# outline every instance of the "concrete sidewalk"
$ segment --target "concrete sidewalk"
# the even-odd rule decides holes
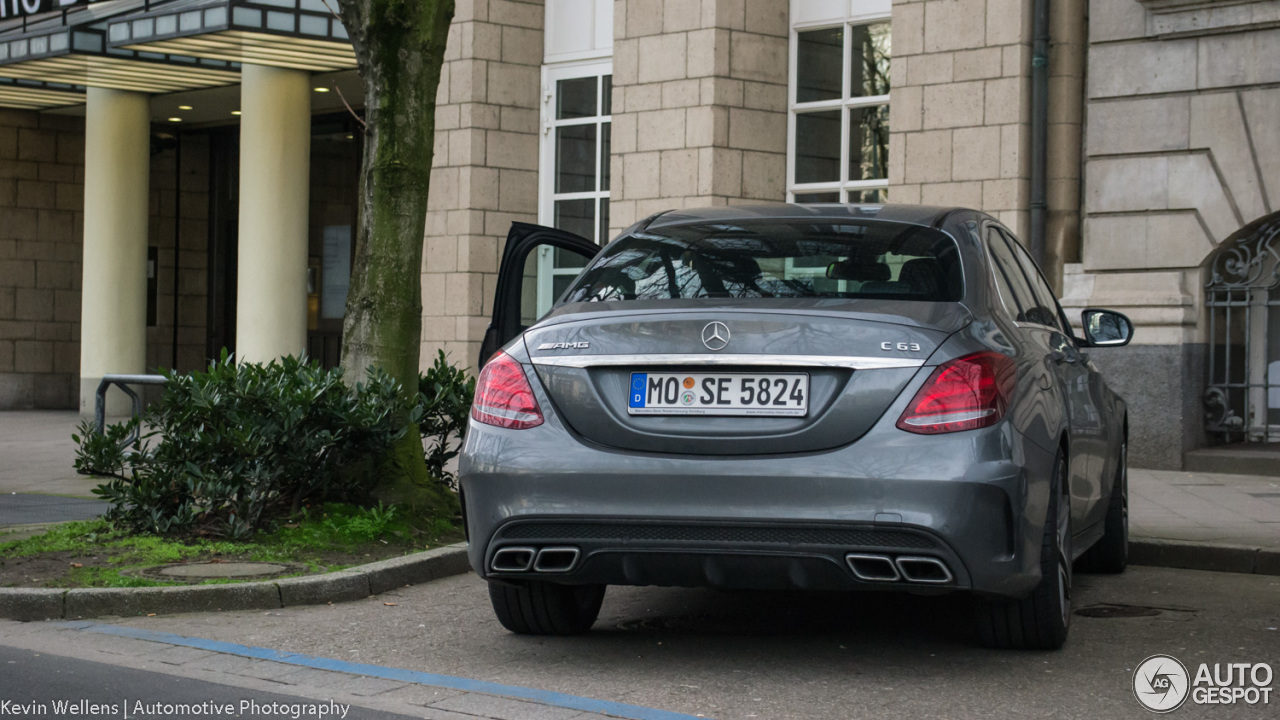
[[[1137,469],[1130,470],[1131,494],[1131,534],[1133,539],[1250,548],[1280,552],[1280,467],[1275,477],[1178,472]],[[79,422],[78,413],[55,411],[0,411],[0,498],[15,493],[89,498],[99,479],[76,475],[73,468],[75,446],[70,437]],[[59,518],[30,516],[26,523],[56,522]]]
[[[74,465],[76,445],[71,438],[81,420],[76,411],[2,411],[0,415],[0,493],[55,495],[84,498],[92,498],[91,489],[101,483],[100,479],[76,474]]]
[[[1130,531],[1133,538],[1255,547],[1270,550],[1280,550],[1280,477],[1272,477],[1130,469]]]

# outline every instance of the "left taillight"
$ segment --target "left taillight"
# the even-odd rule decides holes
[[[527,429],[543,424],[543,417],[531,387],[519,362],[505,353],[499,352],[483,368],[477,382],[476,393],[471,412],[472,418],[481,423],[509,429]]]
[[[915,395],[897,423],[897,428],[919,434],[939,434],[987,427],[996,424],[1003,417],[1011,402],[1016,382],[1016,364],[1010,357],[996,352],[980,352],[958,358],[939,366]]]

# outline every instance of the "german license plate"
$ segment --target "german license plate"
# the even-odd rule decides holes
[[[731,416],[806,416],[809,398],[809,375],[801,373],[672,373],[634,372],[631,376],[628,412],[633,415],[708,415]]]

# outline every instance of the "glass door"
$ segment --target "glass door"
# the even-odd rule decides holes
[[[601,244],[608,240],[609,209],[611,122],[611,61],[544,67],[541,156],[539,179],[539,222],[543,225],[566,231]],[[544,245],[536,251],[536,316],[541,317],[585,265],[582,256]]]

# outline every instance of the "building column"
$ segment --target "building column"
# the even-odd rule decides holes
[[[716,206],[743,201],[784,201],[786,197],[789,3],[780,2],[748,4],[719,0],[698,4],[680,0],[666,0],[653,12],[653,4],[639,0],[623,0],[615,4],[612,113],[610,236],[653,213],[670,209]]]
[[[304,71],[246,64],[242,68],[236,356],[245,361],[266,362],[288,355],[301,355],[306,349],[306,279],[308,260],[309,165],[311,107],[309,74]]]
[[[445,351],[449,361],[474,371],[491,312],[501,246],[513,221],[537,222],[541,65],[544,55],[543,4],[505,3],[501,15],[486,2],[462,2],[458,6],[451,28],[436,98],[435,148],[428,199],[422,273],[423,322],[420,361],[424,369],[430,366],[439,351]]]
[[[98,386],[104,374],[145,372],[146,348],[146,307],[150,148],[150,118],[149,97],[143,93],[88,87],[86,102],[83,271],[81,316],[80,415],[93,416]],[[129,409],[127,398],[115,391],[109,395],[108,415],[125,414]]]
[[[890,123],[889,194],[890,202],[969,207],[994,215],[1029,245],[1030,139],[1031,3],[1024,0],[998,0],[928,4],[894,0],[892,7],[892,118]]]

